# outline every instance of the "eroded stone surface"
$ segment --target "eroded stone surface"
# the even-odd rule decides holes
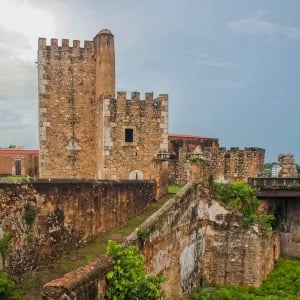
[[[83,243],[89,237],[95,236],[100,233],[119,226],[143,210],[152,202],[155,197],[153,182],[128,181],[124,182],[109,181],[105,182],[89,181],[51,181],[49,182],[40,182],[29,184],[0,184],[0,232],[8,231],[11,236],[11,251],[7,263],[8,272],[17,277],[32,269],[48,264],[66,250],[77,247]],[[36,212],[36,217],[32,225],[27,225],[24,217],[25,207],[29,203]]]

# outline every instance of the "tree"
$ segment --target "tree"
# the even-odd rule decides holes
[[[106,251],[107,255],[111,256],[113,260],[113,268],[106,276],[108,284],[106,292],[107,299],[112,300],[134,300],[138,299],[143,300],[153,300],[160,299],[162,293],[160,285],[164,280],[163,276],[147,275],[143,263],[143,256],[138,253],[138,248],[135,246],[124,247],[116,242],[109,240]]]

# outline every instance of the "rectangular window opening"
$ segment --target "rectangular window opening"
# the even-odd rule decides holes
[[[129,128],[125,129],[125,142],[133,142],[133,129]]]

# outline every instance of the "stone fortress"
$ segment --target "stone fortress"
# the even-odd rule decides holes
[[[114,37],[109,30],[105,29],[97,34],[93,41],[85,41],[83,49],[77,41],[73,41],[73,47],[69,47],[69,40],[62,39],[62,45],[58,46],[58,39],[51,39],[51,45],[47,47],[45,38],[39,38],[38,55],[39,110],[40,136],[40,163],[39,168],[40,178],[74,178],[97,179],[154,179],[161,169],[157,170],[157,154],[167,152],[168,144],[168,96],[162,94],[155,98],[152,93],[146,93],[145,100],[140,100],[140,94],[136,92],[131,94],[131,99],[127,99],[125,92],[118,92],[115,98],[115,62]]]
[[[168,96],[164,94],[155,99],[152,94],[147,93],[144,100],[140,100],[139,93],[134,92],[129,100],[124,92],[115,93],[114,37],[109,30],[103,30],[91,41],[85,41],[83,49],[76,40],[70,48],[68,40],[63,39],[60,47],[56,39],[52,39],[49,46],[44,38],[39,39],[38,60],[40,143],[40,180],[26,183],[1,183],[0,194],[0,233],[6,231],[11,234],[11,252],[6,263],[8,273],[20,279],[26,272],[47,265],[63,253],[110,229],[118,227],[143,211],[156,197],[161,196],[168,181],[187,185],[140,226],[150,231],[142,249],[148,273],[167,275],[164,287],[167,297],[173,293],[188,294],[198,286],[208,283],[258,286],[272,269],[280,254],[280,238],[278,233],[266,231],[262,226],[245,226],[242,215],[228,209],[211,197],[211,178],[220,181],[245,180],[250,176],[256,176],[263,171],[264,150],[259,148],[231,149],[220,148],[218,139],[198,136],[168,134]],[[100,257],[86,266],[71,272],[46,284],[42,291],[43,299],[102,299],[105,291],[105,274],[111,267],[111,263],[106,257]],[[24,217],[29,204],[37,214],[32,224],[28,223]],[[128,243],[139,243],[136,229],[127,239]],[[285,225],[284,228],[298,224],[298,219]],[[292,205],[290,210],[298,214],[299,209]],[[72,178],[76,180],[54,180]],[[289,166],[282,169],[292,170]]]
[[[155,98],[152,93],[146,93],[145,100],[141,100],[139,92],[133,92],[128,100],[125,92],[118,92],[115,98],[115,63],[114,36],[107,28],[99,32],[92,41],[84,41],[84,47],[80,47],[80,41],[74,40],[71,48],[68,39],[63,39],[60,47],[57,39],[51,39],[51,45],[47,45],[45,38],[40,38],[38,48],[38,67],[40,146],[39,178],[124,179],[154,179],[161,185],[166,185],[167,180],[181,184],[189,182],[189,157],[193,155],[200,156],[211,161],[214,179],[219,181],[246,180],[250,176],[255,176],[263,172],[264,150],[259,148],[246,148],[242,150],[233,147],[229,150],[219,147],[218,139],[186,135],[168,135],[168,95],[162,94]]]

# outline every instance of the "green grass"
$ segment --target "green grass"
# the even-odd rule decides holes
[[[175,194],[182,189],[183,185],[175,184],[169,184],[168,189],[168,193],[171,194]]]
[[[32,177],[22,176],[6,175],[0,175],[0,183],[3,182],[28,182],[33,180],[33,178]]]
[[[92,239],[82,248],[72,250],[63,254],[61,257],[48,267],[40,271],[33,271],[27,274],[22,282],[18,284],[18,289],[24,300],[28,299],[33,300],[41,299],[40,295],[40,291],[43,285],[48,282],[64,275],[64,274],[77,268],[85,265],[100,255],[105,254],[108,239],[109,240],[114,240],[118,242],[122,242],[134,229],[138,227],[150,216],[172,197],[174,195],[169,195],[155,202],[154,202],[139,215],[129,221],[121,227],[101,234],[96,238]]]
[[[281,299],[290,300],[295,300],[300,299],[300,261],[295,259],[291,259],[281,258],[274,269],[268,276],[266,280],[259,288],[240,286],[207,287],[207,288],[200,289],[194,294],[187,298],[190,300],[283,300]]]

